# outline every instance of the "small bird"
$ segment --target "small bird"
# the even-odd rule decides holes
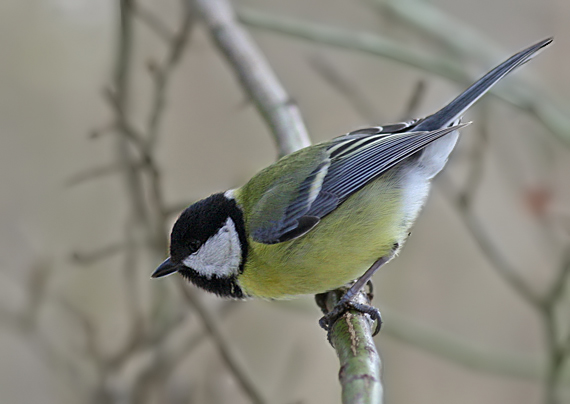
[[[338,288],[356,280],[335,308],[319,321],[322,327],[328,330],[339,316],[349,308],[370,314],[377,322],[376,333],[380,324],[380,314],[375,308],[355,303],[353,299],[369,280],[377,269],[389,261],[400,251],[428,195],[432,179],[444,166],[458,139],[458,130],[467,125],[460,123],[463,113],[495,84],[510,72],[528,61],[554,40],[550,37],[519,52],[493,69],[439,111],[425,118],[356,130],[340,137],[304,148],[282,158],[258,173],[240,188],[214,194],[186,208],[174,224],[171,235],[170,256],[151,275],[156,278],[177,272],[197,286],[220,296],[235,298],[259,297],[269,299],[281,299],[306,294],[318,294]]]

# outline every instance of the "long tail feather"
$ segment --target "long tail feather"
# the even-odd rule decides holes
[[[553,42],[553,38],[548,38],[533,45],[525,49],[514,55],[490,71],[447,105],[437,112],[425,118],[414,127],[413,131],[432,131],[449,125],[460,117],[472,105],[488,91],[493,86],[510,72],[527,62],[535,56],[544,48]]]

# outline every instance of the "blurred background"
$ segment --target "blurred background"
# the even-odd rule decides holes
[[[0,184],[0,403],[340,403],[337,360],[316,320],[321,316],[311,296],[288,302],[226,302],[189,287],[183,290],[176,276],[152,282],[149,275],[166,254],[168,230],[182,207],[211,193],[239,186],[258,170],[274,161],[278,153],[270,131],[212,40],[199,12],[181,1],[3,0],[0,4]],[[553,46],[509,78],[465,116],[476,123],[465,130],[445,172],[437,178],[430,199],[402,253],[375,276],[375,305],[382,310],[385,326],[375,340],[382,356],[385,394],[387,403],[570,403],[570,295],[568,291],[570,212],[570,102],[570,2],[558,0],[310,0],[232,1],[244,28],[251,34],[301,112],[315,143],[370,124],[381,124],[431,113],[461,91],[467,83],[515,52],[550,35],[557,37]]]

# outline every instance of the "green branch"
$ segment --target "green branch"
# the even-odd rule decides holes
[[[367,315],[352,310],[347,312],[334,323],[328,333],[329,341],[335,350],[340,362],[339,380],[342,388],[342,404],[381,404],[383,400],[383,389],[380,372],[381,368],[381,361],[372,337],[371,320]],[[346,288],[340,288],[333,291],[316,296],[317,302],[325,315],[332,310],[347,290]],[[370,301],[366,293],[361,291],[354,302],[370,305]]]

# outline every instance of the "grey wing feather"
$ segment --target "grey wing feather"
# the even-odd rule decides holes
[[[333,140],[327,151],[328,156],[302,183],[298,189],[297,196],[287,207],[283,216],[277,223],[254,232],[253,236],[257,241],[270,244],[289,240],[305,233],[318,224],[319,220],[332,211],[353,193],[370,181],[440,137],[462,126],[449,126],[457,122],[465,111],[495,84],[510,72],[528,61],[552,42],[552,38],[548,38],[517,53],[490,71],[438,112],[420,120],[362,129],[353,132]]]
[[[377,139],[368,138],[362,145],[357,146],[356,151],[350,148],[335,156],[334,150],[331,156],[332,162],[321,188],[323,192],[317,197],[307,212],[307,215],[314,215],[318,213],[321,218],[332,210],[325,201],[329,199],[328,194],[334,194],[340,203],[366,184],[439,138],[466,125],[462,124],[430,132],[407,132]]]
[[[397,164],[439,138],[464,126],[464,124],[429,132],[407,132],[388,135],[383,134],[373,135],[351,135],[335,139],[327,150],[328,157],[300,184],[296,197],[288,206],[283,217],[270,228],[260,229],[252,234],[254,240],[267,244],[273,244],[293,239],[302,235],[311,230],[325,216],[335,209],[353,193]]]

